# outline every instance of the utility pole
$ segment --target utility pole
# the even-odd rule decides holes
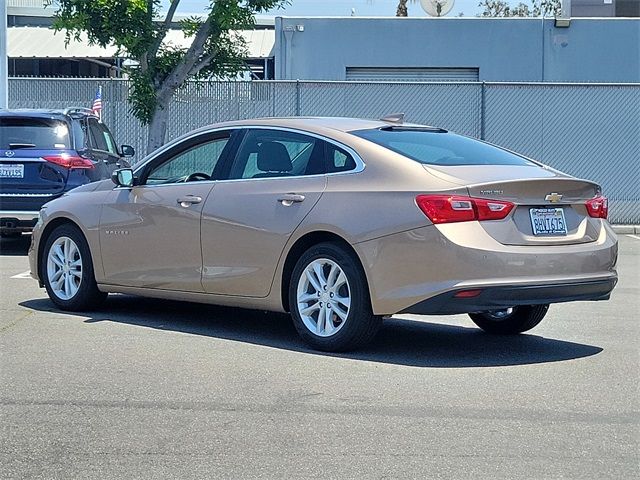
[[[0,79],[0,109],[4,109],[8,108],[8,61],[7,42],[8,38],[7,27],[7,0],[0,0]]]

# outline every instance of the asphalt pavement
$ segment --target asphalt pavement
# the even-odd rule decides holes
[[[478,331],[466,316],[432,317],[401,315],[387,321],[375,341],[361,352],[337,355],[314,352],[303,346],[287,316],[253,311],[113,295],[102,310],[80,314],[58,312],[27,272],[28,237],[0,242],[0,478],[84,479],[307,478],[629,479],[640,478],[640,236],[620,235],[619,283],[609,302],[579,302],[552,306],[545,320],[530,333],[512,337],[491,336]]]

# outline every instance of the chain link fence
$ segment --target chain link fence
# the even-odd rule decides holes
[[[405,112],[407,121],[434,125],[494,143],[524,154],[572,175],[599,182],[610,199],[610,221],[621,224],[640,224],[640,84],[613,85],[609,84],[417,83],[256,81],[248,82],[190,82],[177,93],[171,107],[168,140],[198,127],[227,120],[274,116],[341,116],[379,118],[389,113]],[[99,85],[103,88],[103,117],[119,143],[133,145],[137,152],[145,152],[147,130],[130,114],[127,99],[129,82],[121,79],[56,79],[14,78],[9,81],[9,108],[65,108],[71,106],[90,106]]]

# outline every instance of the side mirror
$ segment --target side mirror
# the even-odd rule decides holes
[[[118,169],[113,172],[111,177],[113,182],[116,186],[127,187],[132,187],[134,183],[134,179],[133,170],[129,168],[121,168],[123,169]]]
[[[135,151],[133,147],[129,145],[122,145],[121,148],[122,156],[127,157],[132,157],[135,155]]]

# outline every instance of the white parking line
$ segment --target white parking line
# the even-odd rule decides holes
[[[630,234],[626,236],[639,240],[640,240],[640,236]]]
[[[30,271],[27,271],[13,276],[10,278],[15,279],[29,279],[31,278]]]

